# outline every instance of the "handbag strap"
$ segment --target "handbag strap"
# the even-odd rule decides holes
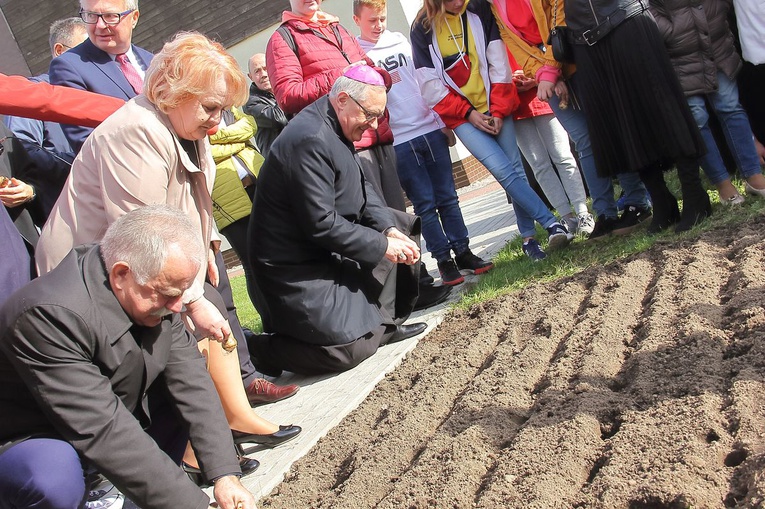
[[[553,18],[552,29],[555,29],[557,26],[557,17],[558,1],[560,0],[556,0],[554,1],[553,12]]]

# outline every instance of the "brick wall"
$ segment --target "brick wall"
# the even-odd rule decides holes
[[[476,159],[472,155],[462,160],[451,163],[456,188],[459,189],[481,180],[491,175],[485,167]],[[224,261],[228,269],[242,265],[238,257],[232,248],[223,253]],[[412,206],[407,197],[406,202],[407,207]]]

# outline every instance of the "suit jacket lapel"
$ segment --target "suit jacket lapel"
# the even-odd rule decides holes
[[[110,55],[96,47],[92,43],[88,38],[85,43],[89,54],[89,59],[94,68],[102,73],[118,87],[123,91],[126,100],[130,99],[136,95],[132,87],[125,77],[116,61],[112,60]]]

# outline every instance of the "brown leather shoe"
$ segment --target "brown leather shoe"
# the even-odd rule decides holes
[[[293,384],[282,386],[278,386],[262,378],[256,378],[246,389],[248,400],[251,405],[276,402],[290,397],[297,393],[299,389],[298,385]]]

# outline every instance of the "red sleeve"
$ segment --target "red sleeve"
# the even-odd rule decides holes
[[[432,108],[441,118],[446,126],[453,129],[467,121],[466,117],[472,106],[470,102],[462,96],[449,89],[448,93]]]
[[[516,108],[520,105],[520,101],[515,83],[491,83],[490,102],[491,106],[490,108],[492,116],[502,118],[509,117]]]
[[[61,86],[56,86],[43,82],[32,82],[21,76],[8,76],[0,73],[0,114],[30,118],[67,124],[95,127],[124,104],[123,100],[103,95]]]

